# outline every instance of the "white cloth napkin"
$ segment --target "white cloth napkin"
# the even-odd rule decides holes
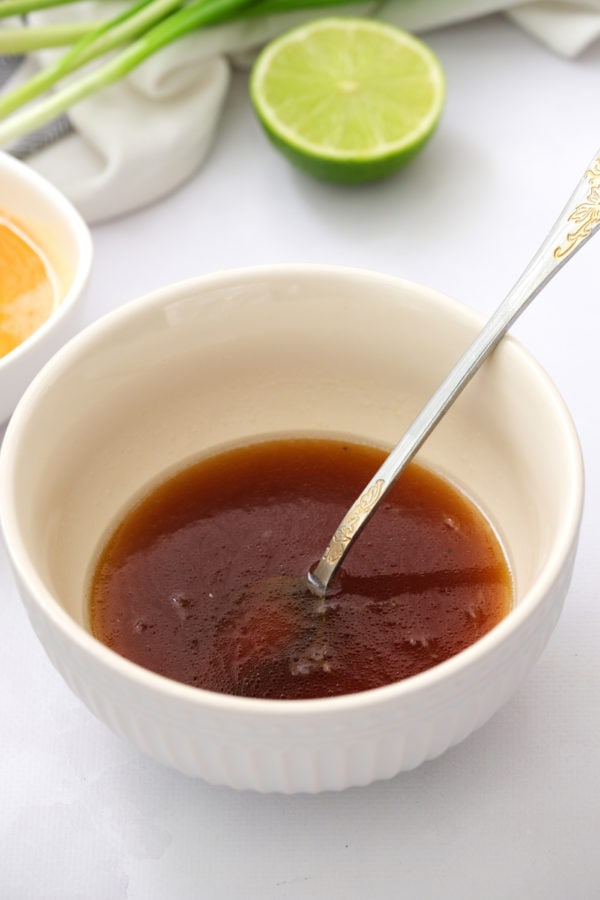
[[[261,44],[286,28],[311,17],[329,14],[372,15],[417,33],[459,21],[501,11],[556,52],[570,57],[578,54],[600,36],[600,0],[566,0],[515,4],[515,0],[387,0],[276,16],[219,26],[189,35],[156,54],[125,79],[72,108],[67,127],[58,126],[54,130],[63,137],[36,151],[30,140],[21,155],[66,194],[89,222],[96,222],[132,211],[167,194],[198,170],[209,151],[226,97],[232,65],[245,64]],[[29,19],[40,24],[63,20],[72,21],[75,13],[95,19],[118,6],[105,0],[40,11]],[[54,57],[47,51],[27,60],[27,69],[32,69]]]

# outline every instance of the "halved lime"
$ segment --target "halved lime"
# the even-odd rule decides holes
[[[433,133],[441,114],[445,93],[445,80],[440,62],[428,46],[407,32],[371,19],[335,17],[315,20],[290,30],[267,45],[256,59],[250,79],[250,95],[258,117],[272,142],[295,164],[316,177],[333,182],[354,183],[374,180],[390,174],[412,158]]]

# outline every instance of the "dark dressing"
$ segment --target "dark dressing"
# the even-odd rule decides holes
[[[232,450],[198,462],[161,484],[127,514],[103,550],[91,584],[90,613],[92,634],[123,656],[169,678],[214,691],[253,697],[299,699],[352,693],[397,681],[432,667],[472,644],[505,616],[512,602],[510,569],[495,533],[478,508],[445,479],[414,463],[408,467],[356,541],[335,581],[325,608],[307,590],[290,590],[284,576],[301,577],[319,558],[344,513],[385,458],[380,450],[339,441],[299,439],[264,442]]]

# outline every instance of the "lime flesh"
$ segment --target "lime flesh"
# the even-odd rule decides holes
[[[389,175],[413,157],[431,136],[440,118],[445,94],[445,82],[442,67],[434,54],[424,43],[402,30],[370,19],[330,18],[317,20],[291,30],[269,44],[258,57],[253,68],[250,84],[251,98],[258,117],[271,141],[289,160],[315,177],[334,182],[355,183],[373,180]]]

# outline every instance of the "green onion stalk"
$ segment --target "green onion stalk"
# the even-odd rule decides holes
[[[61,56],[22,84],[0,95],[0,146],[5,145],[45,124],[88,96],[120,80],[149,57],[175,40],[199,29],[242,19],[346,4],[349,0],[187,0],[136,0],[119,14],[97,22],[81,22],[40,26],[0,27],[0,54],[20,54],[47,48],[67,48]],[[22,16],[41,9],[75,3],[79,0],[0,0],[0,18]],[[108,60],[101,59],[110,53]],[[67,84],[60,83],[68,77]]]

